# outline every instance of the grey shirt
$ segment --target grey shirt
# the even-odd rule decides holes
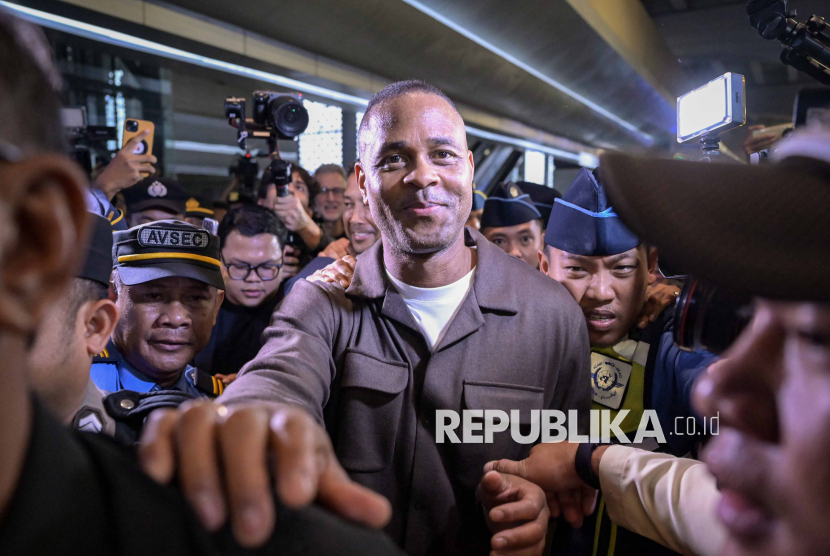
[[[476,281],[434,351],[397,290],[389,284],[384,271],[382,241],[360,256],[351,286],[345,292],[339,285],[299,281],[278,309],[264,335],[265,345],[219,400],[227,404],[260,401],[301,405],[327,427],[340,462],[354,480],[386,496],[393,505],[393,518],[386,531],[410,554],[488,554],[490,535],[474,495],[485,463],[498,458],[524,459],[532,446],[512,441],[509,431],[496,434],[491,444],[435,443],[435,410],[496,409],[521,411],[522,424],[529,420],[531,409],[580,410],[580,432],[586,432],[591,401],[589,340],[582,312],[565,288],[520,260],[510,257],[475,230],[466,228],[466,244],[477,248]]]

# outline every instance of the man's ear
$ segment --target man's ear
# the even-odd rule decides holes
[[[368,198],[366,186],[366,174],[364,166],[362,162],[355,162],[355,170],[357,182],[361,194],[362,200],[364,205],[368,205]]]
[[[545,247],[544,246],[539,250],[537,251],[537,255],[539,262],[539,268],[542,273],[546,275],[548,274],[549,266],[549,262],[546,255],[544,251]]]
[[[63,291],[79,263],[87,236],[87,214],[83,191],[87,180],[75,163],[63,156],[43,154],[15,163],[3,174],[3,187],[0,191],[0,327],[26,334],[34,332],[44,312]]]
[[[648,279],[648,284],[650,285],[656,281],[660,277],[658,274],[658,251],[656,247],[650,246],[652,247],[647,246],[647,255],[649,276]]]
[[[85,337],[87,348],[87,353],[91,356],[97,355],[103,351],[111,337],[117,323],[119,315],[118,309],[113,302],[108,299],[104,299],[93,303],[88,303],[81,312],[81,317],[84,318],[85,326]]]
[[[225,291],[217,289],[217,297],[215,307],[214,306],[213,325],[215,326],[219,312],[223,303],[225,296]]]

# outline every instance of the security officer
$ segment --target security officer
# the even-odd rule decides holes
[[[536,207],[531,197],[514,183],[508,182],[497,186],[485,201],[481,222],[481,233],[489,240],[510,255],[538,268],[539,262],[537,254],[543,245],[544,227],[541,213]]]
[[[91,231],[83,263],[71,284],[68,294],[50,308],[49,314],[40,325],[29,355],[29,379],[40,400],[63,422],[83,431],[109,434],[115,434],[115,422],[104,409],[104,393],[90,380],[90,367],[94,355],[105,346],[118,318],[117,308],[108,296],[112,263],[111,253],[113,242],[110,222],[102,216],[91,215]]]
[[[110,392],[126,390],[142,394],[174,389],[194,397],[217,396],[225,389],[220,381],[195,369],[188,364],[207,344],[224,296],[224,285],[220,267],[219,239],[206,231],[184,222],[165,220],[143,225],[115,234],[113,252],[114,271],[113,277],[120,317],[108,346],[92,366],[91,377],[100,389]]]
[[[190,197],[186,202],[185,221],[196,226],[202,227],[205,218],[215,219],[214,203],[203,197]]]
[[[620,410],[629,410],[620,427],[629,438],[635,433],[645,409],[655,409],[668,443],[659,447],[655,441],[645,448],[684,456],[695,448],[700,436],[686,434],[685,419],[693,415],[689,398],[693,381],[714,361],[714,355],[705,352],[685,353],[674,346],[672,338],[672,310],[666,310],[642,330],[635,325],[646,301],[646,287],[657,266],[657,250],[644,244],[626,227],[609,206],[603,189],[596,176],[590,170],[582,169],[564,198],[555,201],[545,235],[545,249],[539,255],[541,271],[564,285],[578,302],[585,316],[592,348],[591,366],[594,410],[610,410],[612,422]],[[565,554],[591,554],[613,555],[634,554],[674,554],[666,548],[611,523],[600,500],[599,509],[577,534],[565,540],[568,531],[558,530],[557,543],[567,544],[569,548],[562,548]],[[682,418],[684,429],[675,435],[675,418]]]
[[[552,187],[525,181],[515,182],[523,192],[529,195],[534,205],[540,213],[542,217],[542,224],[546,227],[550,218],[550,214],[556,199],[563,197],[560,193]]]
[[[187,201],[190,197],[175,179],[164,177],[150,176],[140,181],[131,187],[123,190],[122,194],[124,198],[128,215],[127,221],[130,228],[154,221],[171,219],[184,220]]]

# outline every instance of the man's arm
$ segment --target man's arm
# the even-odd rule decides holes
[[[333,350],[335,335],[339,325],[339,310],[334,309],[332,297],[336,296],[342,304],[347,302],[342,290],[333,286],[300,281],[295,286],[296,292],[286,298],[274,314],[271,324],[263,334],[264,344],[258,355],[242,368],[237,378],[217,401],[226,405],[254,402],[264,402],[270,404],[283,404],[301,407],[322,423],[323,419],[323,408],[328,400],[331,383],[335,375]],[[340,290],[332,294],[327,293],[324,288]]]
[[[613,522],[682,554],[708,556],[719,554],[725,538],[725,530],[716,517],[716,506],[720,496],[715,480],[703,462],[621,446],[611,446],[598,448],[594,454],[594,469],[599,477],[609,516]]]

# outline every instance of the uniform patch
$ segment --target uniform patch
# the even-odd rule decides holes
[[[617,410],[622,404],[624,395],[632,370],[632,365],[599,353],[591,353],[591,373],[592,379],[593,401],[599,404]]]
[[[209,232],[202,230],[194,230],[168,229],[153,227],[148,227],[140,231],[138,239],[140,245],[144,247],[170,247],[187,249],[198,248],[208,248],[210,241]]]
[[[104,427],[103,420],[98,410],[89,407],[85,407],[77,413],[73,420],[73,424],[76,429],[86,432],[97,433],[101,433]]]

